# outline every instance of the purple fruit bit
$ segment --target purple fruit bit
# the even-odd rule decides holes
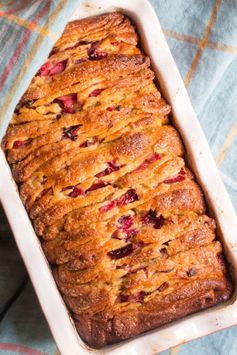
[[[114,208],[114,206],[115,208],[117,204],[115,200],[112,201],[107,204],[103,206],[98,210],[101,212],[107,212]]]
[[[145,295],[146,297],[148,293],[144,291],[141,291],[133,295],[132,296],[132,300],[135,302],[143,303],[144,301]]]
[[[186,174],[185,170],[182,168],[178,174],[178,175],[175,176],[175,177],[167,179],[163,181],[165,184],[169,184],[177,182],[181,182],[181,181],[185,180]]]
[[[94,41],[88,49],[87,52],[90,60],[100,60],[106,57],[107,55],[107,53],[102,52],[98,50],[98,47],[100,43],[100,41],[96,41],[95,43]]]
[[[112,106],[110,106],[105,109],[110,112],[111,112],[115,110],[116,109]]]
[[[158,291],[162,292],[169,287],[169,283],[167,282],[162,283],[159,287],[158,290]]]
[[[121,229],[126,230],[130,228],[133,224],[133,220],[134,220],[132,216],[130,215],[123,215],[125,216],[121,216],[118,220],[119,227],[117,228]]]
[[[157,212],[154,210],[150,209],[143,219],[143,224],[148,224],[152,225],[155,229],[159,229],[163,226],[164,222],[164,217],[161,215],[157,215]]]
[[[125,257],[129,255],[133,252],[133,245],[131,244],[129,244],[125,246],[115,250],[110,251],[108,254],[111,258],[111,259],[115,259],[115,260]]]
[[[101,213],[102,212],[106,212],[117,206],[121,207],[122,206],[124,205],[135,201],[138,200],[138,195],[137,195],[135,190],[134,189],[130,189],[123,195],[115,200],[113,200],[106,205],[100,208]]]
[[[161,215],[159,215],[156,219],[155,224],[154,222],[154,227],[155,229],[159,229],[163,226],[164,222],[164,217]]]
[[[94,90],[87,96],[91,97],[95,97],[99,95],[104,89],[96,89]]]
[[[71,192],[70,192],[68,196],[74,198],[75,198],[81,195],[84,195],[84,193],[82,189],[75,186]]]
[[[103,59],[107,57],[107,53],[98,51],[99,50],[95,50],[95,52],[90,57],[91,60],[99,60]]]
[[[38,75],[41,76],[53,76],[57,74],[59,74],[65,70],[67,63],[68,60],[66,59],[57,63],[53,63],[49,61],[42,65],[38,72]]]
[[[88,56],[92,55],[99,45],[100,43],[100,41],[95,41],[93,42],[92,42],[90,47],[89,47],[87,51],[88,55]]]
[[[13,148],[15,149],[22,148],[24,144],[24,141],[16,140],[13,144]]]
[[[123,302],[131,302],[142,303],[144,302],[144,298],[150,293],[144,291],[140,291],[138,292],[130,295],[120,294],[118,298],[118,302],[122,303]]]
[[[14,150],[15,149],[23,148],[29,145],[32,140],[33,139],[29,139],[27,140],[22,141],[18,140],[14,141],[13,146]]]
[[[73,141],[77,140],[78,136],[78,134],[77,133],[80,126],[81,125],[74,125],[76,126],[71,126],[67,128],[64,128],[63,131],[62,139],[69,139]]]
[[[129,300],[129,295],[120,294],[117,299],[117,302],[121,303],[126,302],[130,301]]]
[[[152,223],[152,222],[157,216],[157,212],[154,210],[150,209],[146,215],[143,221],[145,223]]]
[[[64,60],[58,63],[50,70],[49,75],[51,76],[62,73],[65,69],[67,64],[67,60]]]
[[[195,276],[197,272],[196,268],[194,267],[192,267],[192,268],[188,270],[187,275],[190,277]]]
[[[149,165],[158,160],[161,159],[161,155],[157,153],[154,153],[151,157],[147,158],[141,165],[134,170],[135,171],[140,171],[146,169]]]
[[[75,113],[75,111],[74,107],[76,103],[78,106],[77,98],[77,94],[68,94],[70,95],[61,96],[54,100],[54,102],[57,102],[61,107],[63,111],[63,113]]]
[[[95,175],[97,176],[95,177],[100,177],[108,175],[115,171],[119,170],[120,167],[116,165],[116,162],[114,161],[112,161],[107,163],[107,168],[99,173]]]
[[[74,63],[77,64],[83,63],[83,62],[87,61],[87,58],[83,57],[85,58],[80,58],[75,60]]]
[[[85,191],[88,192],[96,190],[104,187],[110,184],[103,181],[99,181],[95,183],[91,185],[92,186]]]
[[[46,63],[42,65],[37,73],[37,75],[41,76],[45,76],[49,75],[50,71],[50,70],[52,67],[52,66],[51,62],[46,62]]]
[[[135,190],[136,189],[131,189],[129,190],[123,195],[117,199],[117,203],[120,207],[127,204],[131,203],[138,200],[139,199],[137,194]]]

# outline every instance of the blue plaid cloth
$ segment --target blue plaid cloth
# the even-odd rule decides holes
[[[220,170],[224,182],[229,192],[235,207],[237,208],[237,108],[236,102],[237,92],[236,80],[237,66],[237,0],[151,0],[159,18],[171,50],[185,83],[194,107]],[[1,106],[0,121],[0,137],[3,132],[14,108],[14,102],[19,99],[29,83],[31,78],[48,54],[55,40],[61,33],[64,26],[78,2],[77,0],[19,1],[5,0],[0,2],[0,102]],[[30,283],[3,216],[0,215],[0,354],[56,354],[57,350]],[[196,340],[163,353],[163,355],[204,355],[237,355],[237,326],[227,330]]]
[[[63,31],[64,27],[80,0],[0,0],[0,104],[1,108],[0,113],[0,139],[1,139],[12,115],[16,104],[29,85],[32,78],[46,59],[54,43],[60,36]]]

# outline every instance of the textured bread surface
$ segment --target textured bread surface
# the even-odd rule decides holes
[[[32,220],[36,232],[41,240],[44,251],[52,267],[55,279],[65,301],[71,312],[80,336],[91,346],[95,348],[123,340],[228,299],[231,294],[231,284],[228,277],[221,243],[216,239],[215,221],[207,215],[203,194],[192,173],[185,164],[183,144],[177,131],[169,122],[170,107],[161,96],[154,82],[154,74],[150,67],[150,61],[137,46],[138,37],[128,18],[117,12],[69,23],[53,49],[47,61],[39,70],[17,107],[3,142],[4,148],[15,179],[19,185],[20,195]]]

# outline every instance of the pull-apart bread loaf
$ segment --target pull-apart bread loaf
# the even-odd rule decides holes
[[[161,96],[154,82],[154,74],[150,67],[150,61],[137,46],[138,37],[128,18],[117,12],[69,23],[62,36],[55,45],[47,61],[39,70],[17,107],[3,142],[4,148],[15,179],[19,186],[20,195],[32,221],[36,232],[42,242],[43,249],[52,267],[55,280],[73,317],[80,336],[91,346],[97,348],[131,337],[189,314],[214,305],[229,298],[231,294],[231,284],[227,275],[222,246],[216,237],[214,220],[205,214],[205,205],[203,194],[192,173],[185,164],[183,144],[177,131],[169,122],[170,107]]]

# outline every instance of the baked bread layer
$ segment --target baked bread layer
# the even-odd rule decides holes
[[[231,296],[232,288],[223,255],[223,248],[216,234],[215,220],[206,214],[206,207],[202,191],[185,161],[185,152],[181,137],[170,121],[169,116],[171,109],[162,96],[154,80],[155,76],[150,66],[150,61],[138,46],[138,37],[133,26],[127,17],[117,12],[71,22],[32,81],[26,92],[17,106],[3,142],[3,146],[14,177],[19,186],[20,196],[28,212],[47,258],[51,265],[59,289],[73,317],[80,336],[91,346],[97,348],[132,337],[226,300]]]

